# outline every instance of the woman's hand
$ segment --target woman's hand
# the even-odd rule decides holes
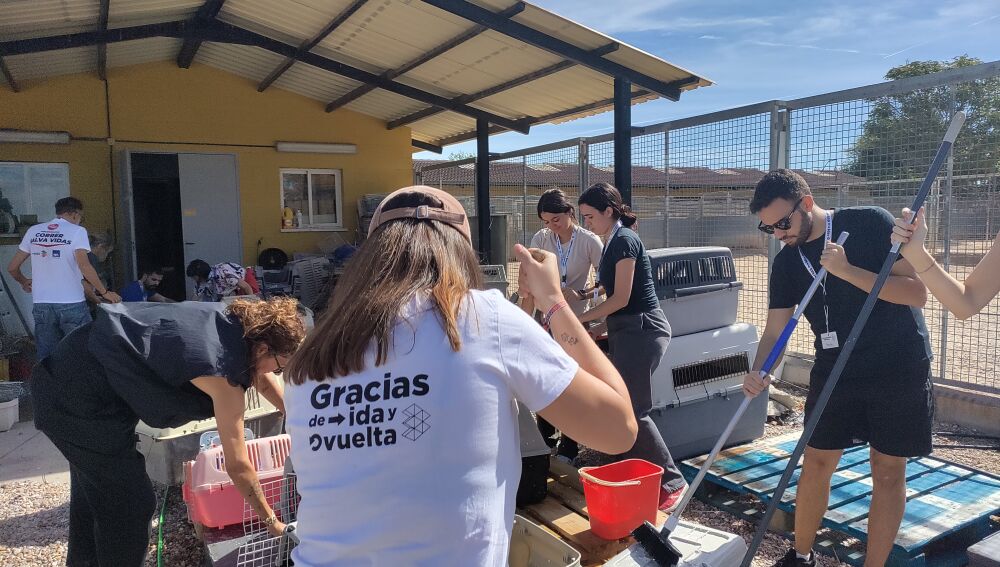
[[[286,530],[286,524],[278,520],[271,525],[267,528],[269,534],[273,537],[278,537],[284,534]]]
[[[891,239],[893,244],[897,243],[901,244],[900,252],[906,259],[911,260],[927,254],[925,242],[928,231],[925,216],[925,208],[921,206],[914,224],[910,224],[913,214],[909,207],[902,210],[903,218],[896,218]]]
[[[561,288],[557,260],[554,254],[538,249],[529,249],[517,243],[514,248],[514,253],[520,263],[518,279],[519,290],[523,290],[534,299],[536,308],[544,312],[563,299],[563,292]]]

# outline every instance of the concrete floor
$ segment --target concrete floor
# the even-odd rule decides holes
[[[68,463],[46,436],[35,429],[31,421],[16,423],[12,429],[0,433],[0,485],[18,481],[31,481],[55,484],[69,484],[69,472]]]

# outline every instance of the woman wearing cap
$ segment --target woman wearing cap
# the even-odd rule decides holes
[[[545,226],[534,234],[530,242],[530,248],[543,249],[556,255],[563,295],[573,312],[579,316],[586,310],[592,297],[583,295],[582,289],[587,288],[592,269],[597,270],[603,245],[598,236],[575,223],[575,208],[560,189],[552,188],[542,194],[537,205],[537,214]],[[557,456],[571,463],[578,453],[578,444],[566,435],[562,435],[558,445]],[[548,443],[556,429],[542,417],[538,417],[538,427]],[[523,309],[531,316],[535,313],[534,299],[528,295],[521,303]]]
[[[135,450],[135,426],[140,419],[152,427],[175,427],[191,421],[215,417],[225,458],[226,471],[236,487],[275,536],[285,529],[265,500],[244,440],[245,390],[253,386],[279,409],[284,410],[281,381],[276,377],[306,334],[294,300],[285,298],[266,301],[236,300],[230,305],[190,302],[174,304],[128,303],[101,306],[97,320],[73,331],[32,372],[35,427],[47,435],[70,463],[69,541],[66,565],[141,567],[148,549],[150,521],[157,501],[141,454]]]
[[[579,198],[580,209],[588,227],[596,233],[606,235],[606,244],[598,269],[598,289],[607,295],[605,302],[583,314],[579,319],[584,323],[606,318],[611,359],[628,386],[639,429],[636,444],[621,458],[642,458],[664,468],[659,507],[665,511],[671,510],[679,503],[687,484],[675,465],[658,429],[648,415],[652,408],[651,377],[666,351],[670,338],[670,327],[656,297],[650,261],[639,236],[629,228],[636,223],[636,217],[623,202],[617,189],[606,183],[598,183],[586,190]]]
[[[903,218],[897,218],[891,239],[893,243],[901,243],[900,253],[914,266],[917,275],[935,297],[958,318],[964,320],[976,315],[1000,293],[1000,232],[996,237],[993,246],[962,283],[957,280],[941,267],[926,249],[925,244],[927,233],[924,208],[920,210],[915,225],[909,224],[913,212],[906,208],[903,212]]]
[[[334,289],[329,308],[285,372],[288,419],[301,502],[297,515],[300,543],[292,554],[296,566],[369,565],[506,566],[520,466],[515,398],[576,439],[602,451],[620,453],[633,445],[636,427],[626,388],[616,370],[591,340],[563,298],[555,256],[538,250],[536,260],[523,245],[514,247],[520,262],[520,286],[533,297],[555,339],[497,291],[484,291],[465,212],[454,197],[428,186],[406,187],[387,196],[373,215],[367,241],[350,261],[353,266]]]

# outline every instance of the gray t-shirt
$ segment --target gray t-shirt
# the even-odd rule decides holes
[[[562,244],[562,253],[566,258],[565,274],[563,274],[562,262],[560,262],[560,275],[566,275],[565,286],[571,289],[582,289],[586,287],[590,278],[592,270],[596,270],[599,264],[603,247],[603,243],[597,235],[576,224],[574,231],[571,248],[569,244]],[[553,253],[559,256],[559,251],[556,243],[557,235],[549,229],[543,228],[532,237],[529,247],[542,249]],[[589,300],[582,301],[570,300],[570,307],[578,316],[588,309],[590,304]]]

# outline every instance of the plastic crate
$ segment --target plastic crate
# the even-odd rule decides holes
[[[222,447],[214,447],[198,454],[195,460],[184,463],[185,481],[183,488],[183,497],[188,509],[188,516],[191,521],[205,526],[219,528],[244,522],[244,500],[225,470],[225,461]],[[247,441],[248,455],[262,485],[276,480],[280,482],[284,473],[284,463],[292,445],[288,434]],[[264,493],[269,505],[275,507],[279,504],[280,491]]]
[[[730,325],[736,321],[738,306],[738,293],[744,285],[736,280],[735,264],[730,249],[722,247],[682,247],[649,250],[655,289],[661,307],[670,323],[673,336],[680,336]]]
[[[710,450],[743,399],[742,388],[743,376],[752,368],[758,340],[756,327],[745,323],[737,323],[726,327],[672,338],[665,355],[653,374],[652,381],[653,409],[649,416],[657,426],[674,457],[678,459],[704,453]],[[767,396],[758,396],[753,401],[730,436],[729,444],[736,444],[759,438],[763,433],[767,407]]]
[[[508,567],[577,567],[581,565],[581,553],[532,522],[516,514],[511,538],[508,562]]]
[[[683,555],[677,567],[735,567],[740,564],[747,550],[746,542],[737,535],[682,521],[672,533],[670,540]],[[605,563],[605,567],[657,567],[658,563],[646,554],[640,544],[635,544]]]
[[[522,506],[539,502],[543,500],[547,494],[547,487],[549,467],[550,449],[539,431],[536,420],[528,408],[520,402],[517,402],[518,414],[518,425],[522,463],[521,474],[516,495],[516,502],[518,506]]]
[[[151,479],[162,484],[175,485],[184,482],[183,463],[192,460],[198,455],[200,447],[199,440],[203,433],[218,429],[215,418],[193,421],[174,428],[154,428],[140,421],[136,427],[137,441],[137,451],[145,457],[146,470]],[[283,419],[281,413],[252,387],[247,392],[247,409],[244,415],[244,422],[257,438],[268,437],[281,433]]]
[[[507,292],[509,284],[507,278],[505,265],[482,265],[480,268],[483,276],[484,284],[484,289],[496,289],[501,291],[505,298],[507,297]]]

